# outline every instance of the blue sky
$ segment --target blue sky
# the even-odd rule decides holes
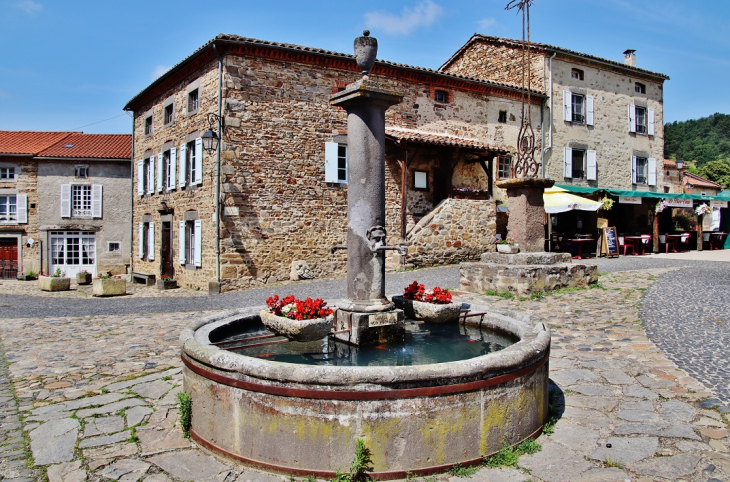
[[[521,17],[514,11],[504,11],[508,0],[425,0],[352,2],[344,1],[198,1],[128,0],[122,1],[0,0],[0,130],[81,130],[88,133],[131,133],[131,119],[122,111],[123,105],[165,70],[183,59],[220,32],[351,53],[353,39],[368,27],[379,42],[379,59],[436,69],[475,33],[521,39]],[[726,0],[691,2],[684,0],[535,0],[532,10],[532,40],[619,61],[628,47],[637,50],[637,66],[669,75],[672,79],[665,84],[665,121],[694,119],[718,112],[730,114],[730,98],[725,87],[730,81],[730,2]]]

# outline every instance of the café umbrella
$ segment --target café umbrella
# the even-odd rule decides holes
[[[545,189],[543,196],[544,202],[544,209],[547,214],[553,214],[576,210],[590,211],[597,212],[601,207],[603,202],[595,201],[572,194],[561,188],[553,186],[553,187]],[[548,242],[552,245],[552,217],[548,215]]]

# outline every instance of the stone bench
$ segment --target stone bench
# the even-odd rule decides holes
[[[156,275],[148,273],[132,272],[131,278],[133,283],[139,283],[144,284],[148,286],[155,285],[156,281]]]

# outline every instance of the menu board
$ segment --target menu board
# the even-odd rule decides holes
[[[619,257],[619,251],[616,227],[602,227],[601,244],[601,253],[606,255],[608,257]]]

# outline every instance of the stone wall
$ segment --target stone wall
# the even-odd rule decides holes
[[[445,199],[434,210],[409,231],[407,239],[408,251],[406,262],[408,266],[430,266],[440,264],[448,264],[477,259],[484,253],[495,251],[496,217],[496,205],[495,201],[463,199]],[[394,263],[402,262],[399,256],[395,256]]]
[[[31,158],[15,157],[6,157],[0,156],[0,162],[7,166],[11,165],[16,167],[16,182],[0,182],[0,189],[6,189],[10,192],[15,191],[19,194],[27,194],[28,224],[0,224],[0,237],[14,239],[18,246],[18,255],[19,259],[18,268],[18,275],[23,274],[31,270],[39,274],[41,267],[40,263],[41,259],[39,229],[37,175],[37,162]],[[27,247],[26,242],[32,238],[35,242],[32,247]]]

